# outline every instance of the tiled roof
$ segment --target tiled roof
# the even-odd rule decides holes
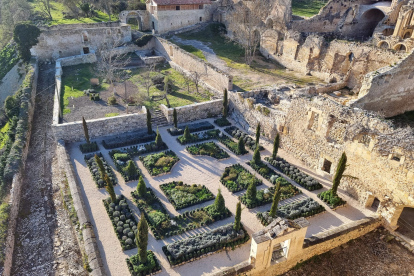
[[[158,5],[182,5],[199,4],[211,4],[211,1],[209,0],[152,0]]]

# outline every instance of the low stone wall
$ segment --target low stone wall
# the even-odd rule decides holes
[[[102,136],[120,134],[133,131],[142,128],[146,127],[146,108],[142,106],[142,113],[138,114],[134,114],[122,115],[113,117],[96,119],[87,121],[90,139]],[[57,124],[53,123],[52,128],[56,140],[62,140],[66,142],[75,142],[85,140],[82,121],[69,122],[71,123]]]
[[[221,114],[223,108],[222,104],[223,100],[220,99],[215,100],[178,107],[175,108],[177,112],[177,120],[179,124],[196,120],[198,120],[217,116]],[[163,103],[160,106],[162,112],[167,119],[169,123],[173,123],[173,112],[174,108],[167,108]]]
[[[82,232],[84,251],[88,258],[89,267],[93,270],[89,275],[96,276],[102,276],[107,275],[100,254],[95,235],[94,226],[90,224],[90,219],[88,214],[82,197],[80,185],[78,185],[73,168],[65,148],[65,143],[62,141],[58,141],[56,153],[60,167],[65,168],[65,172],[73,202],[74,208],[78,217],[80,228]]]
[[[56,62],[56,70],[62,70],[62,67],[66,66],[70,66],[88,63],[93,63],[97,61],[97,58],[95,53],[89,53],[91,54],[86,54],[73,56],[64,58],[57,59]]]

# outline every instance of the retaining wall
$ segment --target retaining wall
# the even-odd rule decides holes
[[[218,116],[218,115],[222,114],[222,110],[223,108],[222,103],[222,99],[217,99],[219,100],[214,100],[200,103],[192,104],[175,108],[177,112],[177,119],[179,124],[186,122],[202,119]],[[173,123],[173,112],[174,108],[167,108],[163,103],[160,106],[162,112],[167,119],[169,123]]]

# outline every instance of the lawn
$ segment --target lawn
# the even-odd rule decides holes
[[[188,45],[178,44],[178,46],[188,52],[193,54],[198,57],[204,60],[206,60],[206,59],[202,51],[198,49],[191,45]]]
[[[292,0],[292,14],[295,15],[303,17],[311,17],[319,13],[320,9],[326,5],[328,1],[326,0]]]

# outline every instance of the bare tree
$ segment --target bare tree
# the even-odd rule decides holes
[[[200,73],[196,71],[191,71],[191,77],[196,87],[196,90],[199,95],[199,85],[201,81],[203,76],[205,76],[205,74],[204,73]]]
[[[152,72],[156,71],[155,70],[155,64],[150,64],[145,72],[142,73],[142,82],[141,80],[142,85],[146,88],[148,98],[150,96],[149,91],[150,89],[154,84],[151,77]]]
[[[184,83],[187,87],[187,91],[190,92],[190,85],[192,81],[192,79],[190,75],[184,74],[183,75]]]
[[[112,0],[101,0],[98,2],[100,7],[108,14],[109,20],[110,22],[111,20],[112,12],[111,5],[115,2]]]
[[[52,20],[51,9],[50,0],[38,0],[37,3],[37,5],[41,13],[46,16],[51,20]]]

